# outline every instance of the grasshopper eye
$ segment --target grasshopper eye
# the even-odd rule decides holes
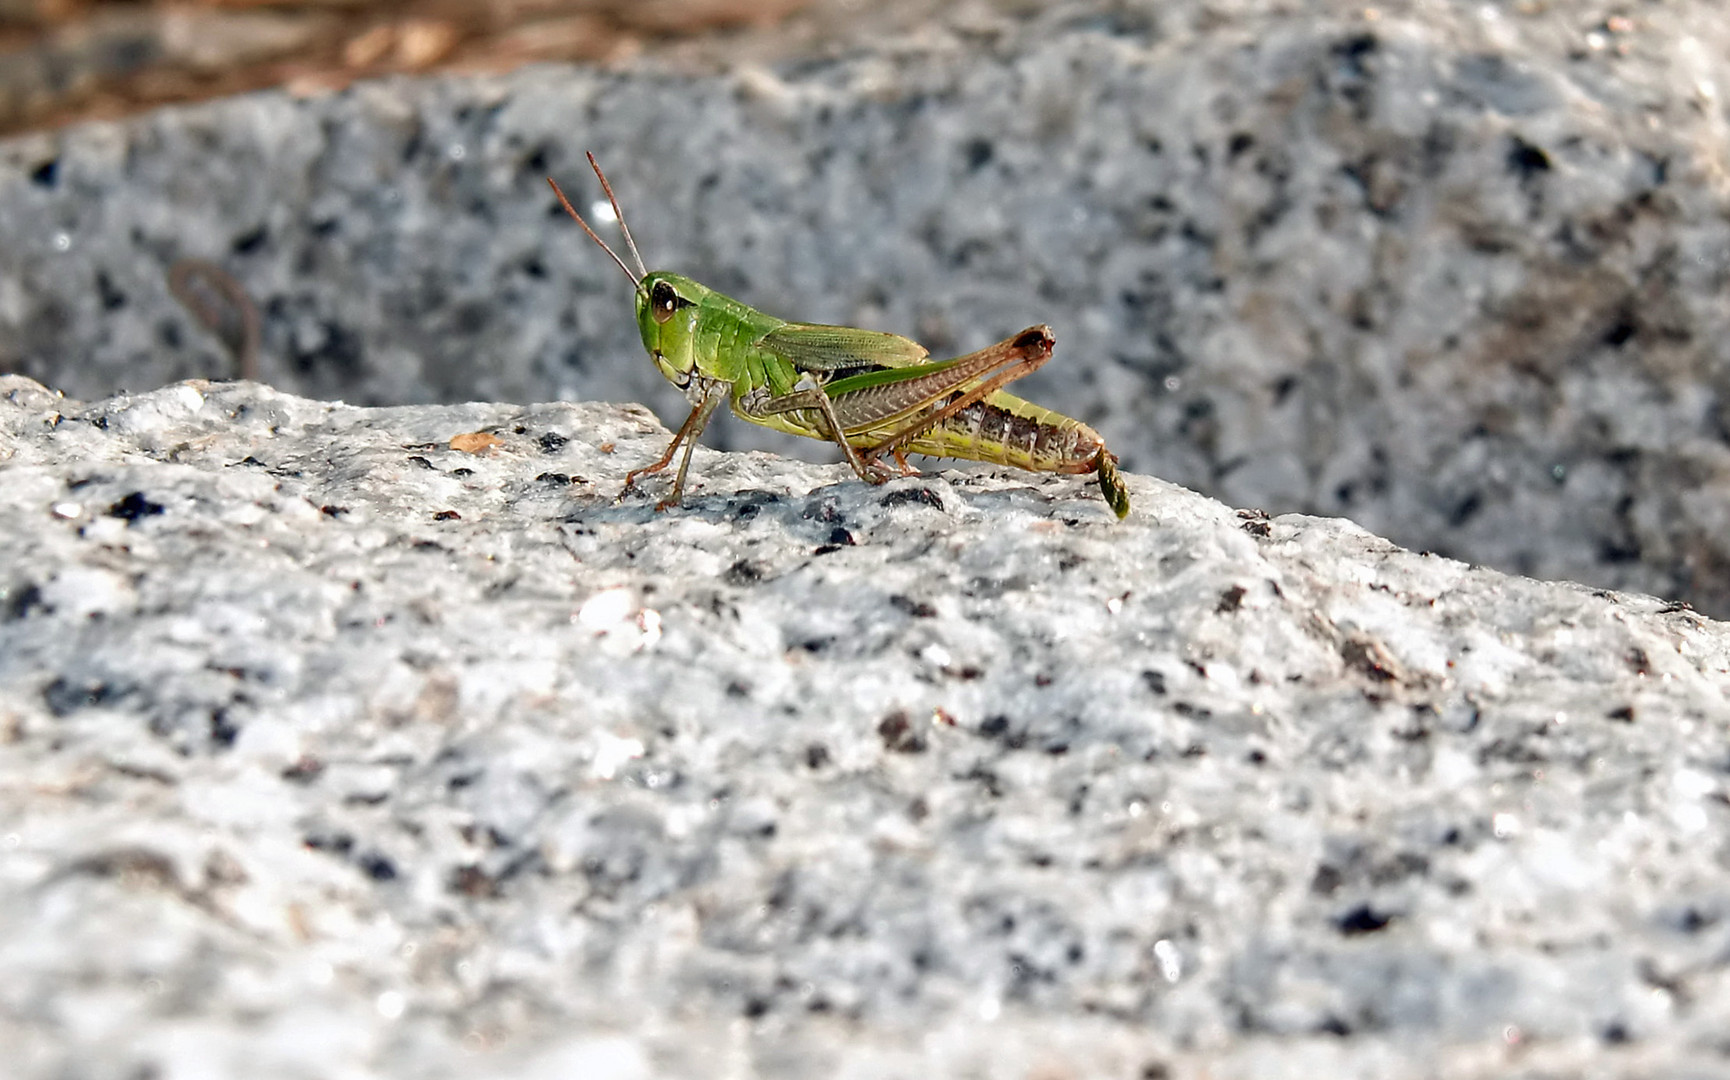
[[[691,302],[678,294],[671,284],[661,280],[653,286],[650,299],[653,316],[658,323],[664,323],[681,307],[688,306]]]

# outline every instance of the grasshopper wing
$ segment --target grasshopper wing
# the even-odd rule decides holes
[[[902,367],[920,363],[928,357],[928,350],[910,339],[889,333],[847,327],[815,324],[787,323],[767,333],[757,344],[804,372],[833,372],[863,368]]]

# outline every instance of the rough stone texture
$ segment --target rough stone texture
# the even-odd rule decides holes
[[[0,365],[88,397],[226,370],[227,361],[167,296],[164,268],[183,254],[221,260],[256,297],[265,315],[265,379],[287,390],[366,403],[567,398],[647,401],[670,414],[678,400],[641,358],[615,269],[555,209],[542,177],[553,172],[591,200],[581,151],[592,148],[610,169],[649,256],[787,317],[854,322],[914,334],[940,350],[973,348],[1041,320],[1058,329],[1059,356],[1028,390],[1103,430],[1128,464],[1243,504],[1343,515],[1410,544],[1530,573],[1657,591],[1730,613],[1724,394],[1730,238],[1724,172],[1730,28],[1714,0],[1634,4],[1386,4],[1183,1],[971,4],[942,21],[811,56],[698,77],[656,69],[654,57],[627,71],[545,69],[499,79],[382,83],[307,101],[271,94],[0,147]],[[732,446],[785,446],[735,428]]]
[[[988,470],[945,472],[869,488],[845,471],[762,454],[699,452],[689,506],[656,515],[654,490],[617,500],[621,478],[668,437],[639,406],[487,404],[366,409],[312,402],[251,384],[188,382],[83,406],[14,376],[0,382],[0,1039],[14,1077],[1258,1077],[1708,1076],[1730,1069],[1730,815],[1729,628],[1652,598],[1533,581],[1401,550],[1344,521],[1245,514],[1161,481],[1129,476],[1137,511],[1118,524],[1084,480]],[[498,442],[463,453],[449,440],[478,431]]]

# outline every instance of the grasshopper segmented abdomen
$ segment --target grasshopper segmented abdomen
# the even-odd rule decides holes
[[[1116,458],[1107,450],[1103,437],[1086,423],[999,391],[984,400],[974,402],[900,447],[902,452],[964,459],[1011,466],[1029,471],[1068,474],[1097,474],[1100,488],[1119,519],[1128,513],[1128,496],[1116,471]]]
[[[1104,446],[1103,439],[1084,423],[1000,391],[987,400],[974,403],[903,447],[908,452],[1008,465],[1030,471],[1069,473],[1093,472],[1092,463]]]

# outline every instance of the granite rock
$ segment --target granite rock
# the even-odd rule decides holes
[[[82,405],[17,375],[0,379],[0,1028],[14,1077],[187,1077],[1437,1077],[1717,1075],[1728,1066],[1730,751],[1724,727],[1730,628],[1658,599],[1515,577],[1401,549],[1345,521],[1241,512],[1163,481],[1128,476],[1136,511],[1117,523],[1085,480],[985,469],[942,471],[871,488],[839,466],[700,449],[687,506],[656,514],[657,486],[619,498],[623,473],[657,454],[668,434],[643,408],[580,403],[362,408],[306,400],[254,384],[192,381]]]

